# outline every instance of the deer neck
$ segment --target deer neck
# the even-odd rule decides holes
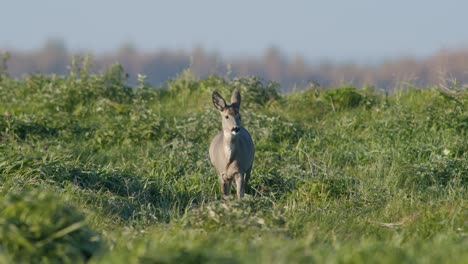
[[[232,134],[230,133],[224,133],[223,141],[225,155],[228,160],[232,160],[235,156],[237,152],[238,138],[238,136],[232,136]]]

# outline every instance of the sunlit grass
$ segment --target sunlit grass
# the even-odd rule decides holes
[[[123,69],[116,65],[102,75],[90,75],[79,67],[67,77],[32,75],[17,80],[3,75],[0,82],[0,229],[0,262],[34,262],[153,263],[312,263],[463,263],[468,260],[467,211],[467,139],[468,119],[466,90],[448,94],[434,88],[409,90],[388,94],[370,88],[360,89],[346,87],[323,91],[311,90],[282,95],[275,91],[275,84],[266,84],[255,78],[227,79],[215,76],[198,81],[187,71],[158,90],[143,83],[137,87],[126,87]],[[243,96],[243,123],[250,131],[256,146],[253,174],[244,200],[223,201],[219,192],[216,175],[208,160],[208,144],[220,127],[219,117],[211,103],[211,92],[215,90],[227,95],[234,86],[240,88]]]

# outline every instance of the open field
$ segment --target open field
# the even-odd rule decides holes
[[[387,94],[371,88],[342,87],[329,90],[308,90],[279,95],[274,84],[263,83],[254,78],[228,79],[214,76],[198,81],[186,71],[160,89],[149,87],[142,79],[138,87],[126,87],[124,70],[116,65],[99,75],[88,74],[86,66],[73,65],[69,76],[35,75],[14,79],[4,74],[0,74],[0,262],[127,263],[468,263],[468,215],[467,198],[468,176],[468,91],[454,89],[445,93],[433,86],[423,89],[411,88]],[[256,155],[250,184],[245,200],[222,201],[215,172],[208,160],[208,144],[220,128],[220,118],[211,101],[211,94],[215,89],[228,98],[234,86],[240,88],[243,98],[241,111],[244,125],[250,132],[256,145]]]

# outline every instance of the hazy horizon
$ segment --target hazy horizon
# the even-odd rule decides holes
[[[247,56],[261,56],[269,47],[276,47],[288,57],[302,56],[309,61],[313,60],[348,61],[370,63],[403,56],[424,57],[443,49],[461,48],[468,47],[468,34],[463,27],[464,10],[468,9],[468,2],[452,0],[446,1],[410,1],[397,0],[391,2],[364,0],[350,2],[333,0],[325,2],[293,1],[287,3],[274,3],[267,1],[248,2],[244,0],[235,2],[205,1],[193,2],[173,1],[169,2],[155,1],[134,1],[130,4],[124,1],[112,1],[106,0],[95,2],[88,0],[77,2],[53,0],[37,2],[27,2],[27,9],[24,2],[1,1],[3,11],[0,22],[4,26],[0,35],[0,49],[12,49],[20,51],[28,51],[40,49],[48,39],[60,39],[71,52],[86,51],[96,54],[111,53],[129,43],[142,52],[154,52],[162,49],[190,51],[199,46],[208,52],[215,52],[224,57]]]

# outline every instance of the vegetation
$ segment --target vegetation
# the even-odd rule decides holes
[[[66,76],[48,75],[29,75],[17,80],[0,71],[0,262],[81,263],[373,263],[466,263],[468,259],[467,219],[468,155],[467,135],[468,123],[467,90],[442,91],[435,86],[424,89],[411,88],[386,94],[370,87],[362,88],[344,87],[327,90],[312,89],[279,95],[277,85],[254,78],[225,79],[216,75],[198,81],[188,70],[158,89],[148,86],[143,75],[135,87],[128,86],[123,68],[116,64],[100,75],[89,74],[86,62],[75,61]],[[223,201],[219,192],[216,174],[208,159],[208,144],[220,127],[219,115],[211,103],[211,92],[217,90],[226,97],[234,87],[239,87],[243,95],[243,122],[252,134],[257,149],[252,178],[245,199]]]
[[[186,68],[190,68],[194,75],[200,78],[204,78],[211,74],[234,76],[242,76],[251,75],[275,81],[281,84],[281,90],[289,92],[297,87],[312,86],[333,87],[347,85],[353,85],[359,87],[366,85],[371,85],[390,91],[409,85],[420,87],[436,85],[440,87],[468,87],[468,48],[442,50],[421,58],[404,56],[375,63],[369,61],[368,63],[338,62],[323,60],[310,60],[300,55],[292,57],[286,55],[282,50],[272,47],[267,49],[258,56],[250,56],[230,58],[222,56],[216,52],[209,51],[202,48],[196,48],[190,51],[172,50],[159,50],[152,52],[146,52],[139,50],[130,44],[125,44],[115,51],[106,55],[95,54],[92,67],[95,70],[103,70],[116,61],[122,63],[129,75],[129,83],[136,84],[138,73],[146,75],[149,83],[159,86],[169,78],[173,78]],[[17,77],[30,72],[65,75],[73,52],[69,51],[63,41],[51,39],[45,43],[43,47],[29,52],[9,49],[8,72]]]

